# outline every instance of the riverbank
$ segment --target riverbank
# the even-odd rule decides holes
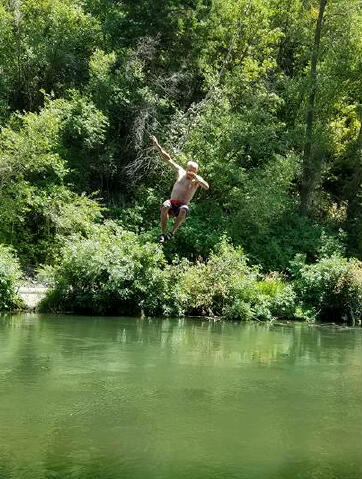
[[[19,296],[26,309],[30,311],[36,310],[41,302],[46,296],[48,289],[47,287],[39,283],[27,282],[20,286],[18,293]]]
[[[80,236],[64,244],[62,255],[54,266],[45,266],[37,276],[23,283],[23,275],[14,255],[3,246],[2,253],[3,266],[0,270],[3,286],[0,290],[0,309],[10,310],[23,307],[40,309],[44,312],[70,312],[82,314],[171,317],[206,316],[234,321],[261,320],[315,320],[356,325],[361,324],[362,314],[362,262],[336,255],[322,256],[316,263],[308,264],[304,256],[297,256],[285,273],[275,272],[263,273],[259,266],[251,264],[241,247],[235,247],[224,237],[206,260],[190,261],[184,258],[175,258],[172,264],[168,262],[160,245],[141,241],[139,236],[111,222],[97,228],[85,238]]]
[[[64,246],[62,261],[46,272],[51,289],[42,304],[43,311],[56,312],[69,311],[85,314],[139,315],[164,317],[203,316],[220,317],[231,321],[287,319],[347,323],[353,325],[359,324],[362,318],[362,262],[355,259],[348,259],[337,255],[323,256],[315,263],[308,264],[304,255],[297,256],[285,273],[275,272],[263,273],[260,267],[252,264],[242,248],[234,246],[224,237],[206,260],[191,261],[175,258],[172,263],[167,262],[162,247],[153,243],[145,243],[135,234],[121,228],[113,223],[99,228],[87,238],[79,238]]]

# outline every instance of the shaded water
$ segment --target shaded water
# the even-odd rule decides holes
[[[358,329],[345,330],[294,325],[274,326],[253,323],[247,324],[213,323],[188,320],[147,320],[22,314],[0,317],[0,478],[145,479],[179,478],[302,479],[359,479],[361,475],[361,394],[362,332]]]

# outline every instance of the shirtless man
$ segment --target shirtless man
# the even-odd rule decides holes
[[[177,179],[173,187],[171,194],[171,198],[166,200],[161,207],[161,233],[159,242],[163,243],[167,240],[171,239],[176,231],[186,218],[189,210],[188,205],[199,186],[206,190],[210,187],[207,182],[197,174],[198,168],[198,164],[192,160],[187,163],[186,170],[172,160],[168,153],[165,152],[153,135],[149,137],[159,152],[163,160],[171,166],[175,171],[177,175]],[[169,217],[176,217],[170,233],[166,233],[167,224]]]

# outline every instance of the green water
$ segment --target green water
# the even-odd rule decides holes
[[[191,320],[147,320],[22,314],[0,317],[0,478],[69,478],[136,479],[161,478],[320,479],[361,479],[361,394],[362,333],[360,329],[345,329],[284,325],[214,323]]]

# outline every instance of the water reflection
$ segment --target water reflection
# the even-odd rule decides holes
[[[360,477],[361,411],[361,331],[357,329],[346,330],[295,325],[216,323],[204,321],[54,316],[22,314],[1,316],[0,324],[0,478],[140,478],[216,477],[221,478],[323,478]]]

